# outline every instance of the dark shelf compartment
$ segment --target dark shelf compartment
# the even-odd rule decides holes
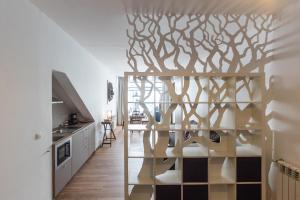
[[[183,187],[183,200],[208,200],[208,185],[186,185],[184,186]]]
[[[184,158],[183,161],[183,182],[204,182],[204,183],[208,181],[208,159],[206,158]]]
[[[237,187],[237,200],[261,200],[261,184],[238,184]]]
[[[181,200],[181,185],[156,185],[156,200],[164,200],[168,199],[173,200]]]
[[[237,182],[261,182],[261,157],[238,157],[237,160]]]

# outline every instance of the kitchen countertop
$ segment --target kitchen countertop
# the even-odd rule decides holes
[[[65,133],[52,133],[52,136],[63,136],[63,137],[56,141],[53,141],[52,144],[55,145],[60,143],[66,139],[67,139],[78,132],[79,131],[89,126],[95,122],[89,122],[85,123],[79,123],[73,126],[81,126],[77,129],[71,129],[68,131],[63,132]],[[63,127],[61,128],[68,129],[67,125],[66,127]],[[59,126],[58,128],[52,129],[55,130],[59,130]]]

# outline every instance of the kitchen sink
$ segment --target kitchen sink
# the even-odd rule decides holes
[[[84,126],[78,125],[72,125],[68,126],[62,126],[55,129],[54,130],[52,133],[53,135],[52,141],[55,142],[65,137],[64,133],[65,134],[71,134],[77,130],[83,127]]]
[[[60,129],[64,130],[75,130],[80,128],[82,127],[64,127]]]
[[[65,136],[56,136],[58,135],[52,137],[52,141],[55,142],[63,138]]]

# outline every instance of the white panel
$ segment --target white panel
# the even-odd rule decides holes
[[[296,181],[296,192],[295,196],[296,196],[295,200],[300,200],[300,182],[298,181]]]
[[[288,199],[289,195],[289,187],[288,183],[289,185],[289,180],[288,176],[284,174],[283,177],[282,193],[282,199],[285,200],[290,200]]]
[[[295,197],[296,193],[296,182],[294,178],[289,178],[289,183],[288,181],[289,188],[288,186],[289,192],[289,200],[294,200],[296,196]]]

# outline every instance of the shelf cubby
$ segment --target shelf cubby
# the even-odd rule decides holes
[[[157,185],[162,185],[177,184],[181,184],[182,180],[182,159],[170,158],[156,158],[155,161],[155,180]]]
[[[189,85],[188,89],[186,93],[183,97],[183,102],[208,102],[209,100],[209,84],[208,77],[204,77],[190,76],[191,77],[186,77],[184,78],[189,80]]]
[[[130,102],[154,102],[154,77],[150,77],[145,76],[141,77],[133,77],[128,83],[128,96],[131,97],[132,101]],[[142,92],[145,95],[143,96],[142,97]]]
[[[209,182],[212,184],[231,184],[235,183],[236,178],[235,171],[235,158],[221,157],[217,157],[219,158],[211,158],[209,162],[209,167],[210,165],[209,172]]]
[[[154,178],[153,180],[154,175],[153,174],[154,172],[153,159],[147,158],[129,158],[128,161],[128,183],[132,185],[153,185],[154,183]]]
[[[215,131],[211,130],[209,134],[210,134],[209,147],[209,155],[212,157],[234,157],[235,155],[235,133],[234,131],[226,130],[222,130],[224,131],[219,130]]]
[[[262,101],[262,97],[261,84],[262,84],[261,77],[249,77],[241,76],[236,78],[236,101],[239,102],[260,102]]]
[[[183,200],[208,200],[208,185],[184,185],[183,188]]]
[[[182,135],[181,131],[156,131],[155,138],[155,142],[154,153],[156,158],[172,158],[181,157],[182,155],[182,147],[181,149],[182,143]]]
[[[159,185],[163,185],[176,184],[180,184],[181,182],[182,174],[181,176],[182,172],[181,170],[168,170],[161,174],[157,175],[156,176],[156,184]]]
[[[182,104],[172,103],[156,103],[155,106],[155,111],[154,116],[156,129],[159,130],[170,130],[171,126],[174,124],[182,124],[178,122],[181,122]]]
[[[254,130],[261,129],[261,124],[262,112],[262,105],[259,103],[237,103],[236,110],[236,119],[237,129],[242,130]]]
[[[262,170],[261,171],[262,166],[261,161],[262,163],[261,157],[237,157],[236,171],[237,177],[237,182],[241,182],[239,183],[246,182],[261,182]]]
[[[209,128],[208,111],[208,103],[183,103],[182,106],[182,126],[188,129],[189,128],[193,127],[199,129],[207,129]]]
[[[209,95],[210,102],[234,102],[235,100],[235,77],[231,77],[229,76],[227,77],[217,76],[215,77],[210,77],[209,82],[209,90],[210,94]]]
[[[261,200],[262,198],[262,188],[261,184],[237,184],[237,190],[236,188],[237,194],[237,200]]]
[[[262,141],[263,139],[260,131],[245,130],[243,131],[237,131],[236,144],[236,155],[239,157],[247,157],[262,156]]]
[[[139,133],[137,134],[128,134],[128,157],[133,158],[153,158],[154,150],[154,131],[139,131]]]
[[[234,103],[211,103],[210,105],[209,112],[210,128],[213,129],[235,129],[235,112],[236,108]]]
[[[177,200],[181,200],[181,193],[182,195],[181,189],[181,185],[156,185],[156,200],[164,200],[168,199]]]
[[[186,158],[190,157],[193,158],[204,157],[208,157],[208,145],[209,141],[208,137],[209,137],[208,131],[198,130],[194,131],[186,131],[185,134],[183,144],[183,157]]]
[[[183,158],[183,182],[186,183],[191,183],[195,182],[200,183],[207,183],[208,181],[208,158]]]
[[[130,185],[129,190],[129,199],[132,200],[154,200],[154,186],[152,185]]]
[[[183,102],[183,100],[181,96],[177,95],[182,93],[183,77],[175,76],[166,76],[162,77],[157,77],[155,82],[156,86],[156,89],[158,85],[161,89],[162,87],[163,92],[160,92],[160,94],[156,94],[155,98],[156,102],[162,101],[165,102],[179,103]]]
[[[148,119],[149,123],[152,120],[154,123],[155,111],[155,105],[154,103],[144,102],[137,102],[133,103],[128,103],[128,115],[127,120],[128,118],[128,124],[133,123],[135,122],[131,122],[131,116],[138,115],[142,113],[143,113],[143,118]],[[136,116],[138,117],[140,116]]]
[[[234,184],[218,184],[214,185],[210,185],[210,199],[213,200],[235,200],[236,194],[236,189]]]

